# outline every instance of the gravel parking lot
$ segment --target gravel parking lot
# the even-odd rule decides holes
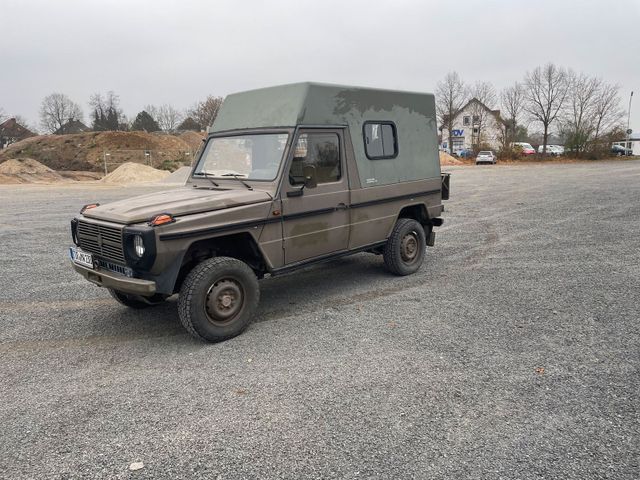
[[[117,200],[152,187],[0,186],[0,476],[6,478],[417,478],[550,479],[640,478],[640,401],[640,161],[518,166],[452,167],[452,197],[428,260],[418,274],[400,279],[385,272],[381,257],[361,254],[262,282],[261,308],[256,322],[241,336],[215,346],[201,343],[186,335],[177,319],[176,300],[146,311],[131,311],[113,302],[105,291],[87,283],[68,265],[69,220],[85,202]],[[142,470],[129,471],[131,462],[144,462]]]

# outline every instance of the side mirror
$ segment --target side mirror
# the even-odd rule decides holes
[[[315,166],[311,165],[305,165],[303,168],[304,182],[304,186],[308,188],[314,188],[317,186],[316,171]]]

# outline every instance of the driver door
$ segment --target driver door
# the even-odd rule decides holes
[[[283,235],[285,264],[300,262],[342,251],[348,248],[350,229],[350,221],[348,208],[350,197],[345,161],[342,131],[338,129],[301,129],[294,143],[294,147],[288,165],[288,173],[283,180],[282,197]],[[305,177],[312,171],[316,186],[305,184]]]

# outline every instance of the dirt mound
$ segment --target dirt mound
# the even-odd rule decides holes
[[[105,157],[109,163],[120,163],[131,162],[146,163],[151,160],[155,166],[167,161],[189,161],[195,150],[190,143],[174,135],[158,133],[134,132],[86,132],[77,134],[61,135],[43,135],[29,138],[11,145],[0,152],[0,160],[23,158],[32,158],[55,170],[90,171],[103,171]]]
[[[26,174],[40,174],[53,172],[54,171],[34,159],[28,158],[22,158],[20,159],[10,159],[0,164],[0,173],[11,175]]]
[[[439,152],[440,164],[443,165],[447,166],[458,165],[464,165],[464,162],[461,161],[452,156],[445,152],[441,151]]]
[[[179,138],[190,146],[193,151],[197,150],[202,144],[202,140],[206,137],[206,133],[202,132],[186,131],[178,135]]]
[[[65,178],[46,166],[31,158],[22,158],[20,159],[10,159],[0,164],[0,183],[7,184],[30,183],[51,183],[68,181]]]
[[[158,182],[170,175],[170,172],[153,168],[145,165],[129,162],[120,166],[112,172],[105,176],[100,181],[105,183],[126,184]]]
[[[13,184],[27,183],[28,182],[21,181],[21,179],[14,175],[10,175],[0,174],[0,185]]]

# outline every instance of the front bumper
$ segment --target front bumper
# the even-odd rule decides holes
[[[74,269],[89,281],[101,287],[109,288],[131,294],[145,296],[153,296],[156,292],[156,283],[153,281],[127,277],[119,274],[99,269],[95,270],[80,265],[74,262],[71,262]]]

